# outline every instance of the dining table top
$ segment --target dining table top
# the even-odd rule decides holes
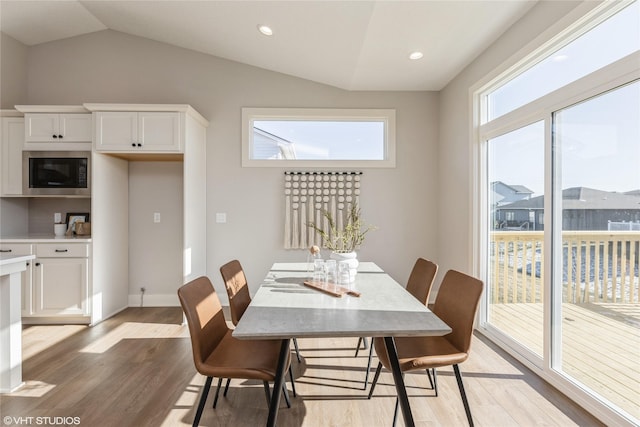
[[[445,335],[452,330],[441,320],[373,262],[361,262],[352,286],[361,296],[345,295],[338,297],[305,286],[304,281],[309,279],[307,263],[274,263],[234,331],[233,336],[239,339],[275,339],[317,337],[383,337]]]

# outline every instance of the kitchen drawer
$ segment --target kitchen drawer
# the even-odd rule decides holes
[[[52,258],[50,257],[68,258],[72,257],[79,258],[84,258],[89,256],[89,244],[48,243],[41,243],[36,245],[36,256],[40,258]]]
[[[0,243],[0,253],[8,253],[12,255],[32,255],[32,244],[26,243]]]

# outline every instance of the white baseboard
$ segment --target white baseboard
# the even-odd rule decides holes
[[[145,294],[141,301],[141,294],[130,294],[128,297],[128,307],[140,307],[142,302],[142,307],[165,307],[180,306],[177,294]]]

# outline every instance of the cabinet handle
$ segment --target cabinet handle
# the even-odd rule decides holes
[[[55,139],[59,138],[58,137],[58,136],[54,134],[54,135],[51,136]]]
[[[0,252],[3,253],[8,253],[12,252],[12,249],[1,249]]]
[[[136,143],[134,142],[130,145],[132,145],[132,147],[136,147]]]
[[[62,139],[63,137],[63,135],[58,135],[58,138]]]
[[[138,147],[142,147],[142,144],[140,143],[137,144]]]
[[[26,266],[29,266],[31,264],[28,262],[26,262]]]
[[[40,263],[38,262],[37,261],[35,265],[37,266],[40,266]]]
[[[55,249],[55,252],[58,253],[63,253],[68,252],[68,249]]]

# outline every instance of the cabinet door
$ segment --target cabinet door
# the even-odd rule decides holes
[[[137,113],[133,112],[95,112],[95,147],[96,151],[104,151],[125,152],[136,151],[137,144],[142,144],[138,139],[138,120]]]
[[[2,196],[11,196],[22,195],[22,152],[23,148],[25,127],[23,118],[2,118],[2,138],[0,150],[1,150],[1,164],[2,168],[1,177],[2,182],[1,189]]]
[[[84,142],[91,141],[92,137],[92,123],[90,114],[59,114],[59,133],[64,137],[59,141],[64,142]]]
[[[85,315],[89,315],[87,302],[88,288],[88,258],[36,258],[33,268],[33,278],[35,297],[34,314],[44,316]]]
[[[32,114],[25,114],[25,142],[38,142],[57,141],[61,134],[59,130],[59,114],[37,113]]]
[[[170,151],[177,152],[181,151],[180,130],[180,114],[173,112],[140,112],[138,121],[140,140],[144,151]]]

